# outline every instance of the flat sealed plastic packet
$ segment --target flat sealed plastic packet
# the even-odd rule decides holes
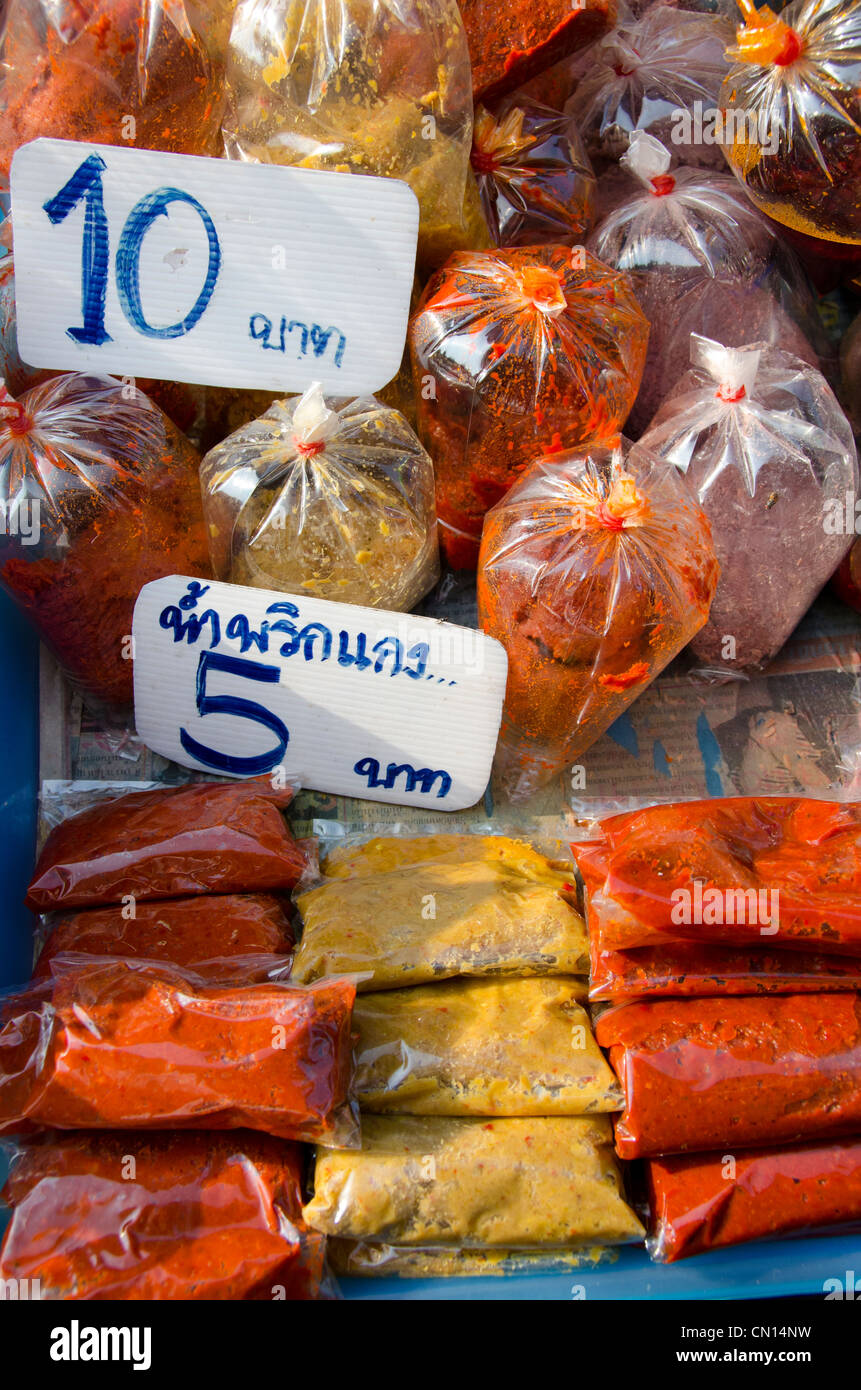
[[[289,958],[293,942],[292,930],[282,905],[276,897],[265,895],[205,895],[167,901],[134,903],[125,907],[93,908],[57,914],[36,966],[36,976],[48,975],[52,959],[70,953],[167,961],[205,975],[257,974],[277,968],[289,974]]]
[[[636,20],[624,20],[587,55],[588,67],[568,104],[592,156],[612,161],[624,153],[635,130],[646,132],[670,145],[679,162],[724,166],[721,144],[704,138],[704,125],[715,112],[722,84],[730,68],[724,53],[733,36],[732,23],[723,15],[692,13],[658,4]]]
[[[202,155],[216,155],[223,102],[223,46],[230,8],[229,0],[91,0],[86,5],[73,0],[7,0],[0,48],[0,171],[5,180],[16,148],[41,136],[118,145],[128,141],[139,147]]]
[[[43,1300],[232,1300],[310,1299],[322,1295],[324,1239],[306,1227],[301,1216],[303,1154],[298,1146],[244,1131],[229,1135],[164,1133],[86,1134],[55,1135],[17,1147],[2,1197],[12,1210],[0,1252],[0,1279],[37,1280]]]
[[[172,573],[206,576],[210,573],[197,476],[199,461],[196,451],[158,407],[137,389],[132,400],[119,380],[95,374],[62,374],[28,390],[17,401],[0,386],[0,498],[5,516],[17,519],[0,534],[0,583],[35,627],[76,686],[98,707],[120,708],[132,704],[133,666],[128,650],[134,604],[143,584]]]
[[[468,568],[476,564],[483,517],[536,457],[606,438],[620,428],[640,387],[649,327],[625,275],[609,270],[580,249],[553,245],[456,255],[428,284],[410,326],[409,341],[416,387],[419,431],[435,463],[437,508],[443,548],[454,566]]]
[[[358,996],[353,1023],[359,1035],[355,1086],[363,1111],[430,1115],[564,1115],[612,1111],[621,1107],[621,1093],[593,1037],[585,1004],[586,982],[567,977],[493,981],[456,981]]]
[[[511,800],[524,800],[566,766],[571,766],[682,649],[706,621],[718,576],[708,522],[678,472],[639,446],[622,441],[615,448],[596,446],[539,460],[485,520],[477,591],[480,626],[505,645],[510,666],[496,763],[503,790]]]
[[[624,1243],[642,1238],[642,1226],[624,1198],[620,1175],[613,1153],[610,1121],[604,1116],[484,1120],[367,1116],[363,1123],[362,1150],[317,1152],[313,1197],[302,1213],[309,1225],[330,1236],[414,1246],[434,1244],[474,1248],[554,1247]]]
[[[276,788],[268,776],[243,781],[207,782],[121,794],[67,818],[52,830],[39,856],[25,902],[36,911],[122,904],[129,895],[137,900],[174,898],[201,893],[290,892],[308,865],[307,852],[295,841],[281,813],[294,798],[295,783]]]
[[[432,462],[402,415],[369,397],[328,406],[317,383],[302,396],[275,402],[263,416],[233,433],[204,456],[200,477],[213,568],[217,579],[367,606],[408,612],[435,583],[439,573]]]
[[[725,155],[751,198],[764,212],[793,230],[835,242],[861,244],[861,89],[857,80],[861,58],[861,7],[845,0],[794,0],[778,16],[766,5],[757,8],[753,0],[738,0],[744,21],[737,31],[737,44],[727,52],[733,64],[723,84],[720,105],[731,110],[736,118]]]
[[[580,243],[592,219],[596,181],[573,118],[516,93],[489,112],[483,105],[476,109],[471,159],[486,219],[495,245],[525,246],[543,243]]]
[[[625,1108],[615,1127],[617,1153],[623,1158],[768,1145],[851,1135],[861,1130],[861,996],[855,992],[709,999],[673,999],[623,1005],[605,1012],[596,1024],[596,1037],[608,1052],[625,1094]]]
[[[595,1002],[694,996],[699,997],[756,994],[789,994],[861,990],[861,960],[813,952],[769,950],[767,946],[740,948],[701,945],[697,942],[670,942],[665,946],[643,947],[630,951],[602,950],[600,930],[593,928],[589,1000]]]
[[[351,980],[333,979],[302,987],[282,982],[213,984],[192,971],[167,963],[72,955],[53,957],[51,977],[0,1000],[0,1133],[28,1133],[36,1126],[63,1129],[256,1129],[290,1140],[340,1144],[356,1142],[356,1126],[348,1098],[352,1069],[350,1018],[356,988]]]
[[[695,335],[691,339],[692,371],[673,388],[640,443],[684,471],[709,519],[722,574],[707,624],[692,640],[691,653],[712,672],[759,671],[773,659],[849,549],[854,537],[833,519],[842,516],[846,495],[858,489],[858,463],[851,427],[823,376],[797,358],[760,343],[734,350]]]
[[[456,976],[576,974],[588,971],[588,941],[585,924],[576,907],[576,891],[569,868],[545,858],[529,846],[502,836],[432,835],[415,839],[379,838],[361,847],[337,850],[324,861],[322,882],[296,896],[303,923],[302,938],[295,957],[292,978],[302,983],[329,974],[370,972],[359,985],[360,992],[424,984]]]
[[[733,1155],[731,1168],[725,1155],[715,1154],[667,1157],[646,1162],[651,1217],[647,1246],[653,1259],[667,1263],[711,1250],[763,1238],[841,1229],[861,1230],[861,1140],[851,1140],[784,1148],[764,1148]]]
[[[602,820],[597,838],[570,846],[586,885],[589,929],[603,950],[626,950],[683,941],[777,951],[789,950],[861,957],[861,804],[774,797],[740,797],[654,806]]]
[[[456,249],[488,245],[488,236],[469,163],[472,128],[472,95],[466,35],[456,0],[314,0],[240,0],[235,12],[228,55],[228,108],[224,124],[224,143],[229,158],[404,179],[420,202],[418,263],[427,268],[438,266]]]

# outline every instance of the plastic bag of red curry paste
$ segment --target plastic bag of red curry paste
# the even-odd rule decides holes
[[[454,255],[427,286],[409,328],[409,341],[415,386],[419,433],[434,462],[441,544],[453,566],[475,567],[484,514],[499,501],[534,458],[608,438],[620,430],[640,387],[649,328],[626,275],[603,265],[579,247],[545,245]]]
[[[0,1001],[0,1133],[30,1133],[34,1126],[64,1129],[256,1129],[284,1139],[351,1146],[359,1136],[349,1097],[352,1070],[351,1013],[356,990],[352,979],[332,978],[304,987],[284,983],[212,984],[193,972],[167,963],[69,955],[53,958],[51,979],[35,982]]]
[[[277,898],[269,895],[205,895],[167,901],[134,903],[134,917],[125,907],[94,908],[57,914],[48,924],[50,933],[36,963],[35,976],[48,975],[55,956],[72,953],[165,961],[191,969],[209,978],[266,978],[273,972],[289,974],[293,936],[284,908]]]
[[[93,374],[62,374],[28,390],[17,401],[0,385],[0,500],[7,523],[0,535],[0,581],[97,713],[132,705],[134,667],[127,650],[135,601],[143,584],[172,573],[205,576],[211,574],[198,480],[199,455],[163,412],[137,389],[130,401],[126,387],[111,377]]]
[[[614,0],[579,0],[575,5],[569,0],[507,0],[503,5],[497,0],[459,0],[468,39],[476,101],[490,101],[530,80],[599,37],[609,28],[615,17]]]
[[[89,0],[7,0],[0,49],[0,180],[6,181],[14,150],[40,136],[197,154],[217,155],[223,102],[223,52],[230,11],[228,0]]]
[[[294,798],[295,783],[275,788],[268,776],[242,781],[201,783],[121,794],[69,817],[54,828],[40,853],[26,899],[27,906],[36,911],[121,904],[128,895],[139,901],[205,894],[262,891],[290,892],[309,865],[308,852],[294,840],[281,813]]]
[[[708,1154],[652,1159],[646,1164],[651,1218],[647,1247],[654,1260],[669,1262],[718,1248],[767,1237],[822,1231],[831,1228],[861,1230],[861,1139],[833,1143],[753,1150],[734,1156],[734,1175],[729,1177],[724,1154]]]
[[[325,1240],[305,1226],[301,1216],[303,1159],[300,1147],[246,1131],[231,1135],[163,1133],[57,1134],[16,1147],[2,1198],[12,1211],[0,1253],[0,1279],[38,1280],[43,1300],[217,1300],[310,1299],[320,1296]]]
[[[678,471],[646,451],[623,442],[616,450],[597,445],[539,460],[485,519],[478,582],[479,625],[505,646],[510,664],[496,764],[504,792],[513,802],[525,799],[566,766],[570,767],[679,652],[705,622],[718,577],[708,522]]]
[[[624,1158],[778,1144],[861,1133],[861,995],[848,993],[670,1000],[623,1005],[608,1011],[597,1022],[596,1038],[609,1053],[625,1094],[625,1110],[616,1123],[616,1150]]]
[[[681,941],[779,951],[787,950],[861,957],[861,804],[774,797],[739,797],[654,806],[602,820],[597,838],[570,846],[586,885],[590,935],[598,950],[629,950]]]

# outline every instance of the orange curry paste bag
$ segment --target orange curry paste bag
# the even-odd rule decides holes
[[[39,1280],[41,1298],[64,1300],[148,1300],[309,1299],[319,1294],[325,1239],[306,1229],[301,1216],[302,1151],[298,1146],[247,1132],[230,1135],[166,1133],[73,1134],[52,1136],[19,1147],[2,1197],[12,1210],[0,1253],[0,1279]]]
[[[602,821],[597,839],[571,845],[586,886],[590,934],[597,950],[626,950],[694,939],[701,945],[723,945],[861,956],[861,804],[774,797],[742,797],[653,806]]]
[[[54,958],[52,976],[0,1001],[0,1133],[28,1133],[35,1125],[63,1129],[256,1129],[287,1139],[350,1145],[356,1135],[348,1098],[352,1071],[351,1014],[356,988],[351,979],[332,978],[304,987],[278,982],[231,985],[208,983],[193,972],[166,963],[72,956]]]
[[[734,1156],[718,1154],[679,1156],[651,1160],[646,1164],[651,1210],[650,1233],[646,1243],[654,1260],[669,1262],[714,1249],[766,1237],[811,1232],[832,1227],[861,1229],[861,1139],[825,1144],[753,1150]]]
[[[294,840],[280,812],[292,802],[294,786],[274,789],[269,776],[241,782],[209,782],[123,794],[97,804],[63,821],[51,833],[39,857],[25,903],[35,911],[119,904],[129,895],[137,900],[170,898],[201,893],[228,893],[248,891],[291,891],[307,866],[307,854]]]
[[[525,467],[543,454],[603,440],[620,429],[636,397],[643,370],[649,328],[626,275],[599,262],[579,247],[552,245],[455,254],[428,284],[410,324],[409,338],[420,436],[434,463],[440,543],[454,567],[475,568],[485,512],[507,492]]]
[[[625,1110],[616,1123],[616,1149],[623,1158],[752,1146],[779,1144],[861,1132],[861,996],[851,993],[670,1000],[630,1004],[609,1010],[597,1023],[596,1038],[607,1049],[625,1093]]]
[[[718,577],[709,524],[680,473],[638,446],[623,441],[615,448],[596,445],[539,459],[485,519],[478,580],[479,625],[507,648],[509,669],[497,763],[503,789],[512,800],[525,799],[551,777],[572,765],[665,667],[705,623]]]

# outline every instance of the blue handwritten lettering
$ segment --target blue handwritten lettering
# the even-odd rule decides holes
[[[384,776],[380,777],[380,765],[377,759],[366,757],[359,760],[354,766],[354,771],[358,776],[366,778],[369,789],[374,788],[395,789],[399,777],[403,775],[405,779],[404,792],[411,793],[417,789],[423,794],[430,794],[437,780],[441,783],[436,798],[444,798],[449,792],[453,783],[450,774],[443,770],[433,770],[426,768],[417,770],[408,764],[389,763]]]

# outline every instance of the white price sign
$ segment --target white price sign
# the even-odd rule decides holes
[[[135,713],[138,734],[150,749],[189,767],[221,775],[254,776],[280,768],[314,790],[453,812],[476,804],[488,783],[500,722],[508,661],[502,644],[483,633],[433,619],[173,575],[144,586],[137,600],[133,622]]]
[[[419,214],[415,194],[399,181],[40,138],[15,152],[11,177],[19,348],[32,366],[159,378],[212,385],[302,392],[315,380],[330,394],[357,395],[380,389],[397,373],[405,340],[414,270]]]

